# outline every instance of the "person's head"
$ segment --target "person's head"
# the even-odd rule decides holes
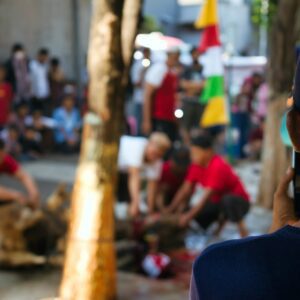
[[[190,153],[188,148],[184,146],[175,146],[172,152],[170,160],[171,162],[171,169],[173,173],[180,175],[185,173],[190,163]]]
[[[36,120],[40,119],[43,115],[41,110],[39,109],[34,109],[32,112],[32,117],[35,121]]]
[[[197,47],[193,47],[190,51],[190,54],[192,58],[193,62],[198,62],[200,55],[200,53]]]
[[[178,48],[172,48],[167,51],[167,58],[166,63],[170,69],[178,65],[179,62],[180,52]]]
[[[35,140],[36,136],[36,132],[33,126],[26,126],[24,133],[24,137],[25,135],[26,139],[31,140]]]
[[[48,49],[44,48],[41,48],[38,52],[37,56],[37,60],[42,64],[48,63],[47,62],[49,57],[49,53]]]
[[[52,69],[56,69],[60,67],[60,62],[59,58],[55,57],[53,57],[50,62],[50,65]]]
[[[25,50],[22,44],[18,43],[17,43],[13,45],[11,50],[11,54],[14,59],[16,59],[21,60],[25,58],[26,56]]]
[[[147,162],[154,162],[160,159],[162,159],[166,152],[170,149],[171,145],[171,142],[167,135],[163,133],[157,132],[155,132],[150,135],[146,149],[145,154],[145,158]]]
[[[19,138],[19,131],[18,127],[14,125],[10,125],[8,128],[8,136],[11,141],[17,141]]]
[[[22,103],[18,105],[16,109],[17,116],[20,118],[24,118],[28,115],[29,111],[29,107],[26,103]]]
[[[150,59],[151,55],[151,51],[150,48],[144,47],[142,50],[143,54],[143,58],[148,59]]]
[[[0,83],[4,82],[6,78],[6,69],[4,65],[0,65]]]
[[[75,101],[72,95],[65,95],[62,102],[62,106],[63,106],[65,110],[69,112],[72,111],[75,105]]]
[[[209,134],[205,133],[202,134],[197,136],[193,138],[192,137],[191,146],[191,159],[192,163],[199,165],[204,167],[208,165],[211,159],[214,154],[213,145],[213,139]]]
[[[263,83],[264,79],[263,75],[261,73],[255,72],[256,73],[253,73],[252,77],[252,81],[253,87],[256,89],[257,88]]]

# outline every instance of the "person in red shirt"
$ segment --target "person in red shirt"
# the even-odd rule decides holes
[[[193,218],[205,229],[209,227],[214,221],[219,221],[219,227],[216,233],[219,233],[227,220],[237,224],[241,237],[247,236],[248,232],[244,223],[243,219],[249,210],[250,206],[248,195],[240,180],[233,170],[232,167],[219,156],[214,153],[212,138],[206,134],[202,134],[192,139],[191,154],[192,163],[189,169],[184,183],[179,190],[171,204],[168,208],[168,212],[177,211],[182,203],[192,195],[195,185],[198,184],[203,188],[203,192],[201,198],[197,204],[186,212],[182,213],[180,219],[180,226],[186,226]]]
[[[6,76],[6,70],[4,66],[0,66],[0,130],[4,128],[8,121],[13,95],[12,88],[10,84],[5,80]]]
[[[190,161],[189,154],[189,150],[183,146],[175,148],[171,154],[171,158],[163,164],[161,177],[159,182],[156,200],[156,204],[157,208],[160,212],[164,212],[166,206],[170,204],[180,187],[183,183],[186,176],[187,171]]]
[[[144,102],[143,113],[142,130],[145,135],[149,135],[153,131],[165,132],[172,141],[176,140],[178,130],[175,115],[175,111],[177,103],[178,75],[175,68],[178,64],[178,49],[171,49],[167,54],[167,59],[165,63],[157,63],[150,67],[145,76],[145,83]]]
[[[5,151],[5,146],[4,142],[0,139],[0,175],[3,174],[16,178],[24,187],[27,193],[27,195],[18,191],[4,187],[5,186],[0,186],[0,203],[7,203],[11,201],[17,202],[23,205],[28,205],[32,207],[32,208],[36,208],[39,204],[39,192],[36,184],[29,174],[21,168],[21,166],[9,155]]]

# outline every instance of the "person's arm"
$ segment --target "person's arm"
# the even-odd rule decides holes
[[[177,210],[182,204],[186,199],[192,195],[193,188],[193,184],[191,182],[185,181],[181,187],[176,194],[171,204],[167,207],[165,212],[167,213],[171,213]]]
[[[285,176],[284,176],[279,184],[274,196],[273,211],[273,216],[272,223],[271,227],[269,231],[271,233],[276,231],[287,225],[292,225],[300,227],[300,223],[298,219],[295,214],[294,205],[293,199],[288,195],[289,183],[293,180],[294,172],[293,168],[289,168]]]
[[[34,206],[32,207],[36,207],[39,205],[40,199],[40,195],[37,186],[35,182],[29,174],[22,169],[20,168],[14,175],[23,185],[25,188],[27,192],[29,197],[29,202]]]
[[[21,193],[17,191],[13,190],[0,186],[0,200],[3,201],[15,201],[21,204],[25,204],[27,201],[26,196]]]
[[[148,180],[147,185],[147,195],[148,209],[148,213],[150,214],[154,212],[155,206],[155,199],[157,191],[157,187],[158,185],[157,180]]]
[[[194,218],[195,218],[197,214],[201,211],[207,202],[211,197],[213,193],[213,190],[208,188],[209,189],[205,189],[202,196],[197,205],[196,205],[187,212],[181,215],[179,222],[180,222],[180,225],[184,227],[185,226]]]
[[[128,172],[129,177],[128,180],[128,188],[130,196],[131,201],[130,208],[130,213],[132,217],[137,216],[139,212],[140,192],[140,170],[137,168],[130,168]]]
[[[145,87],[144,96],[143,115],[143,122],[142,126],[143,128],[143,133],[146,135],[150,134],[152,127],[151,117],[152,107],[152,102],[155,92],[157,88],[154,86],[150,84],[146,83]]]

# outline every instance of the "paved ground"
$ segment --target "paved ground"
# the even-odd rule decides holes
[[[60,280],[60,270],[39,269],[41,270],[4,271],[0,271],[0,300],[36,300],[50,296],[55,296]],[[150,299],[154,300],[158,299],[167,300],[187,299],[187,287],[171,281],[155,281],[131,274],[125,274],[121,273],[119,276],[119,299],[129,300],[134,300],[141,299],[146,300]],[[39,185],[43,199],[50,195],[59,182],[65,182],[70,190],[75,176],[77,157],[66,157],[54,156],[34,163],[25,164],[25,169],[35,177]],[[187,236],[186,243],[187,247],[193,250],[202,250],[209,244],[224,240],[238,238],[236,227],[232,224],[228,224],[219,239],[213,238],[210,234],[202,235],[192,232]],[[271,213],[258,207],[254,206],[251,211],[246,220],[249,229],[252,235],[257,235],[267,232],[271,219]],[[252,202],[255,203],[257,188],[260,178],[260,164],[244,164],[237,167],[237,171],[242,178],[251,196]],[[4,183],[9,186],[14,187],[19,185],[7,178],[0,178],[0,184]],[[117,210],[122,210],[119,206]]]

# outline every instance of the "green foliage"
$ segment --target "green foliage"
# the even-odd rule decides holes
[[[142,33],[160,32],[162,32],[162,29],[153,17],[149,16],[144,16],[142,22],[139,32]]]
[[[260,26],[269,27],[270,23],[271,22],[273,17],[276,12],[277,6],[279,0],[252,0],[251,9],[251,19],[253,24],[257,26]]]

